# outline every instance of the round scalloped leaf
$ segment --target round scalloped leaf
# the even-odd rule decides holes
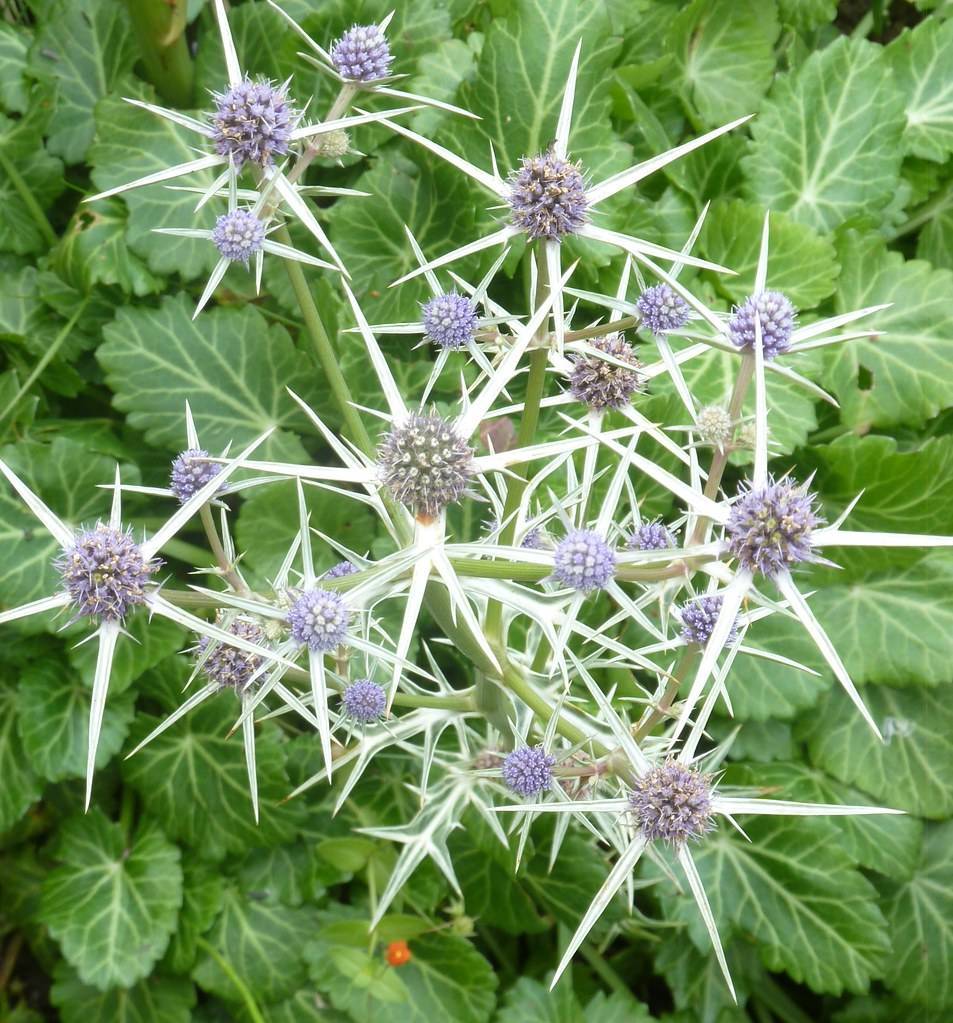
[[[903,139],[905,152],[942,163],[953,151],[953,78],[948,71],[953,64],[953,21],[941,22],[931,18],[923,21],[913,29],[906,31],[891,43],[886,52],[899,88],[905,99],[906,126]]]
[[[42,794],[42,782],[35,772],[30,759],[25,753],[18,731],[19,718],[22,706],[16,689],[0,686],[0,780],[0,834],[10,828]]]
[[[778,78],[758,117],[752,123],[753,146],[743,161],[749,195],[763,206],[781,211],[819,231],[830,231],[854,215],[872,215],[892,199],[899,177],[901,157],[900,136],[903,124],[903,102],[881,48],[864,40],[841,37],[821,51],[814,51],[798,69]]]
[[[103,992],[84,984],[67,964],[59,963],[54,972],[54,981],[50,994],[51,1001],[59,1010],[62,1023],[190,1023],[196,998],[193,984],[186,978],[158,975],[154,975],[128,988],[116,988]]]
[[[76,969],[83,983],[103,991],[119,986],[129,987],[148,975],[166,950],[182,900],[182,873],[179,849],[168,841],[155,823],[146,819],[128,840],[119,824],[111,823],[97,807],[86,815],[70,818],[60,830],[54,853],[62,865],[49,873],[43,885],[40,916],[60,945],[65,959]]]

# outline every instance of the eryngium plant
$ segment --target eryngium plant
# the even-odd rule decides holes
[[[164,615],[194,631],[193,676],[204,681],[137,751],[222,689],[237,694],[236,728],[243,731],[252,812],[258,817],[255,723],[273,714],[313,732],[321,766],[290,795],[333,782],[340,807],[374,759],[397,748],[419,759],[419,814],[401,826],[367,831],[401,843],[395,866],[372,911],[375,928],[415,870],[428,856],[454,889],[460,889],[446,841],[471,809],[520,857],[540,816],[551,814],[599,836],[615,862],[568,943],[553,985],[620,889],[633,893],[633,870],[642,855],[679,864],[729,988],[732,981],[695,855],[718,828],[740,826],[749,815],[889,815],[889,808],[780,801],[720,785],[718,769],[725,751],[709,735],[713,712],[730,713],[734,682],[752,658],[768,658],[809,672],[794,656],[758,646],[761,622],[777,616],[798,622],[872,731],[881,731],[809,603],[800,575],[807,565],[831,565],[839,547],[953,547],[951,537],[850,530],[822,518],[813,485],[769,464],[772,419],[766,384],[772,374],[816,394],[819,388],[797,370],[802,352],[873,337],[879,305],[811,321],[768,282],[769,216],[765,217],[752,293],[734,309],[718,309],[680,278],[685,267],[732,273],[692,254],[705,213],[680,249],[599,225],[603,205],[677,159],[744,124],[744,117],[598,181],[571,153],[573,102],[584,51],[576,47],[550,146],[505,170],[486,170],[394,120],[414,108],[348,113],[361,93],[429,102],[395,89],[387,24],[353,26],[335,41],[317,42],[296,28],[340,91],[324,119],[295,83],[252,78],[241,70],[222,1],[214,0],[228,71],[203,120],[131,100],[195,133],[203,155],[105,192],[97,198],[215,168],[217,176],[198,201],[221,209],[211,231],[185,225],[161,231],[205,239],[221,256],[195,311],[207,305],[231,263],[254,264],[258,289],[265,252],[282,258],[344,426],[339,434],[300,398],[294,398],[326,441],[327,459],[316,464],[214,455],[201,447],[187,408],[183,420],[187,446],[171,465],[167,494],[179,503],[166,523],[142,538],[122,521],[118,474],[110,521],[67,526],[9,466],[0,470],[60,546],[56,593],[0,615],[3,622],[52,611],[92,622],[99,642],[90,701],[87,807],[114,653],[132,614]],[[314,158],[346,155],[349,131],[372,122],[414,141],[480,184],[494,202],[495,228],[467,245],[428,258],[409,235],[417,267],[394,284],[423,275],[431,292],[416,323],[370,326],[348,281],[349,274],[307,201],[322,188],[301,183]],[[229,529],[235,493],[291,479],[297,487],[296,535],[270,585],[249,583]],[[318,270],[345,298],[354,325],[345,335],[377,382],[377,408],[358,408],[318,315],[303,268]],[[181,589],[162,583],[159,551],[197,514],[218,564],[216,586]],[[387,540],[369,554],[317,533],[309,521],[308,498],[328,495],[372,509]],[[489,296],[509,248],[476,286],[447,268],[464,257],[518,243],[507,270],[526,275],[528,299],[520,313],[504,310]],[[435,372],[421,394],[406,396],[398,356],[378,345],[385,333],[418,334],[438,350]],[[565,254],[574,238],[624,256],[617,287],[606,295],[569,288],[581,248]],[[733,387],[721,406],[702,403],[683,368],[714,348],[734,360]],[[424,607],[469,669],[450,678],[419,630]],[[664,382],[682,403],[676,421],[659,425],[639,404]],[[428,397],[444,366],[460,378],[456,401],[437,408]],[[647,494],[669,493],[680,512],[668,522],[642,516]],[[481,452],[480,438],[506,416],[517,425],[511,442]],[[327,262],[291,245],[289,227],[301,227],[329,257]],[[724,474],[733,456],[750,454],[744,481],[728,483]],[[341,562],[319,577],[314,554],[320,542]],[[568,828],[556,825],[550,859],[558,860]],[[542,409],[561,429],[538,436]],[[748,389],[754,391],[754,417],[742,421]]]

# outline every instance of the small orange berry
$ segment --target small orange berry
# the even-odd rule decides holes
[[[399,967],[409,962],[412,958],[412,954],[406,941],[402,940],[398,940],[390,943],[387,948],[386,955],[387,962],[394,967]]]

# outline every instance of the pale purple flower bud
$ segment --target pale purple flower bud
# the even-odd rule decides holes
[[[202,449],[189,449],[180,453],[173,461],[171,470],[170,489],[180,502],[184,503],[208,482],[221,472],[221,465],[203,460],[209,458],[209,453]]]
[[[240,261],[247,265],[250,257],[262,250],[265,238],[265,224],[251,212],[243,209],[235,209],[219,216],[212,232],[212,240],[222,256],[232,261]]]
[[[344,690],[342,700],[344,713],[351,719],[364,724],[368,724],[378,720],[384,713],[387,701],[385,690],[379,685],[367,679],[355,681]]]
[[[521,796],[528,797],[538,795],[549,789],[553,779],[552,768],[555,763],[555,758],[547,754],[541,746],[519,748],[506,756],[501,769],[503,780],[510,789]]]
[[[694,643],[702,646],[706,645],[713,631],[723,604],[723,597],[716,595],[704,595],[684,604],[679,611],[682,623],[681,636],[685,643]],[[738,635],[737,614],[726,641],[729,645],[736,640]]]
[[[324,573],[324,578],[329,579],[341,578],[361,571],[358,567],[346,560],[344,560],[334,565]]]
[[[665,525],[659,521],[647,523],[642,523],[629,536],[626,546],[631,550],[660,550],[675,547],[675,541],[671,533]]]
[[[215,94],[216,110],[212,118],[213,138],[217,153],[231,158],[239,170],[247,162],[261,168],[271,166],[275,157],[287,154],[294,118],[285,90],[269,80],[254,81],[247,77],[223,94]]]
[[[121,621],[132,608],[145,603],[147,582],[160,565],[156,560],[147,561],[140,547],[134,542],[130,533],[100,523],[93,529],[78,531],[72,544],[55,562],[77,613],[81,616],[94,617],[104,621]]]
[[[510,191],[508,198],[513,224],[527,234],[532,241],[543,238],[558,240],[566,235],[576,233],[588,220],[584,179],[579,166],[557,156],[551,150],[533,157],[522,157],[520,168],[512,172],[509,179]]]
[[[712,828],[711,784],[708,776],[673,760],[655,767],[636,780],[629,798],[630,806],[643,837],[649,841],[660,840],[676,845],[700,837]]]
[[[641,316],[641,322],[657,336],[681,329],[687,322],[690,315],[690,307],[668,284],[659,284],[648,288],[642,292],[637,302],[637,307]]]
[[[633,393],[642,389],[642,380],[638,371],[641,365],[631,345],[626,342],[621,333],[612,333],[605,336],[592,339],[590,343],[592,347],[633,368],[628,369],[594,355],[574,358],[570,384],[571,393],[576,399],[585,403],[592,409],[621,408],[629,404]]]
[[[741,306],[736,306],[728,323],[728,333],[732,342],[740,349],[753,351],[756,339],[755,324],[756,318],[760,320],[763,352],[764,358],[770,360],[790,349],[792,335],[796,327],[797,310],[783,293],[776,291],[767,291],[749,297]]]
[[[574,529],[558,544],[555,551],[553,576],[563,585],[585,592],[604,588],[613,577],[615,568],[615,554],[600,534],[591,530]]]
[[[331,61],[337,71],[343,78],[354,81],[371,82],[388,77],[390,73],[390,66],[394,58],[390,52],[388,41],[377,25],[359,26],[355,25],[333,44],[330,53]]]
[[[473,450],[456,431],[453,425],[436,414],[426,416],[413,414],[403,423],[395,426],[386,434],[378,450],[378,462],[381,481],[397,499],[417,515],[434,519],[447,506],[460,498],[473,475]]]
[[[288,610],[287,619],[293,639],[314,652],[327,652],[344,643],[347,637],[349,610],[343,597],[335,592],[321,589],[305,591]]]
[[[422,305],[422,318],[427,337],[440,348],[454,350],[466,347],[474,338],[478,320],[476,307],[471,299],[456,292],[450,292],[432,298]]]
[[[745,569],[771,576],[812,557],[811,533],[821,522],[814,509],[814,495],[792,480],[784,479],[778,481],[771,480],[763,489],[743,488],[729,510],[726,533],[729,551]]]
[[[545,543],[541,527],[534,527],[527,532],[520,543],[520,547],[524,549],[535,550],[540,550],[545,548]]]
[[[240,692],[246,688],[255,673],[261,666],[263,660],[260,656],[203,636],[199,641],[197,647],[200,653],[212,647],[211,651],[202,664],[201,670],[208,679],[222,688],[230,688]],[[226,632],[260,646],[266,638],[261,626],[253,622],[237,618],[225,628]]]

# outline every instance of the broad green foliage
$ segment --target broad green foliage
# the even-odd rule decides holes
[[[14,1023],[666,1023],[949,1023],[953,1010],[953,555],[940,549],[829,547],[822,552],[840,567],[801,565],[793,574],[885,738],[877,741],[803,627],[785,606],[748,627],[699,751],[721,744],[720,791],[803,802],[896,807],[906,815],[815,818],[739,815],[689,846],[710,901],[738,997],[732,1000],[679,863],[658,843],[613,897],[553,991],[552,971],[635,826],[627,811],[591,820],[543,813],[486,815],[460,791],[506,803],[496,760],[478,762],[472,735],[494,719],[485,752],[506,754],[511,723],[523,734],[533,715],[510,691],[481,685],[479,710],[395,734],[433,675],[459,691],[484,682],[475,657],[445,629],[462,610],[434,580],[406,658],[420,669],[382,724],[335,726],[333,785],[313,730],[269,695],[255,717],[256,824],[236,693],[218,691],[129,758],[131,751],[208,680],[195,669],[196,635],[140,606],[125,619],[112,664],[89,813],[82,813],[92,692],[99,648],[95,623],[65,610],[2,625],[0,673],[0,1019]],[[388,23],[396,88],[466,108],[476,119],[426,106],[398,120],[502,178],[552,145],[573,52],[582,43],[568,154],[591,184],[748,113],[753,120],[590,209],[591,223],[679,250],[705,211],[692,255],[733,269],[732,276],[685,265],[677,279],[722,317],[752,294],[765,214],[770,228],[767,286],[791,298],[800,327],[866,306],[888,306],[843,329],[868,336],[778,360],[804,379],[767,374],[771,473],[811,479],[829,523],[861,495],[844,529],[953,535],[953,9],[949,2],[842,4],[829,0],[307,0],[275,0],[325,50],[353,24]],[[197,319],[194,306],[219,255],[210,239],[155,234],[157,227],[211,229],[228,205],[224,193],[195,209],[221,167],[85,204],[86,197],[212,151],[201,135],[126,102],[167,105],[170,79],[191,99],[181,113],[205,125],[228,72],[211,0],[15,0],[0,7],[0,458],[73,530],[107,521],[118,462],[124,522],[138,543],[176,511],[176,499],[134,488],[168,488],[171,459],[185,448],[187,401],[203,448],[217,457],[274,430],[255,458],[338,466],[339,454],[289,390],[355,451],[282,257],[231,266]],[[305,201],[347,268],[349,283],[370,323],[419,322],[430,282],[391,283],[417,266],[407,230],[431,259],[502,227],[509,212],[489,190],[381,123],[356,127],[342,159],[315,158],[303,182],[367,195],[306,194]],[[302,587],[298,487],[290,479],[250,488],[221,501],[242,576],[284,614]],[[265,0],[226,2],[241,70],[285,83],[302,124],[322,119],[336,99],[336,82],[300,57],[310,47]],[[380,561],[400,546],[355,485],[304,486],[314,567],[319,577],[345,555]],[[0,476],[0,613],[58,591],[60,546]],[[336,272],[301,267],[373,446],[389,426],[387,405]],[[463,380],[478,394],[486,369],[455,354],[432,382],[435,348],[417,335],[379,335],[401,396],[452,416]],[[159,591],[210,619],[195,590],[225,588],[197,513],[160,552]],[[597,652],[595,637],[569,639],[633,723],[682,650],[658,655],[659,676]],[[559,254],[577,290],[614,294],[624,260],[603,243],[566,239]],[[417,850],[412,822],[440,817],[449,761],[459,766],[455,811],[373,932],[370,927],[395,869]],[[695,404],[728,404],[738,372],[736,354],[712,350],[681,364]],[[634,471],[616,502],[687,536],[686,502]],[[692,419],[668,374],[654,375],[634,407],[682,446]],[[520,235],[491,285],[491,300],[525,319],[534,280]],[[351,628],[392,651],[401,627],[407,584],[353,612]],[[509,634],[547,651],[528,612],[556,622],[554,585],[513,585]],[[449,544],[486,537],[503,508],[470,500],[447,518]],[[539,742],[561,689],[516,645],[511,664],[542,693],[530,742]],[[562,470],[537,482],[532,502],[561,509],[546,529],[556,540],[579,497],[562,491]],[[440,290],[476,284],[502,251],[497,247],[436,271]],[[581,404],[543,408],[536,441],[568,438]],[[733,451],[722,484],[727,494],[754,472],[752,450]],[[574,669],[561,713],[585,718],[594,705]],[[644,328],[626,332],[644,366],[659,364],[657,341]],[[415,101],[362,91],[350,111],[396,109]],[[301,252],[327,258],[314,235],[289,215],[290,242]],[[686,481],[693,471],[642,434],[638,446]],[[570,298],[570,330],[596,324],[605,308]],[[615,464],[599,455],[588,498],[598,511]],[[592,628],[607,618],[608,596],[586,598],[578,618]],[[340,711],[339,650],[326,657],[332,718]],[[546,799],[588,797],[586,778],[561,778]],[[349,667],[384,684],[391,670],[361,651]],[[624,643],[638,628],[629,608],[604,633]],[[493,408],[524,398],[526,361]],[[742,612],[784,598],[764,579]],[[708,329],[695,318],[671,346],[680,353]],[[608,771],[597,792],[626,795],[630,781]],[[586,744],[566,741],[566,768],[584,763]],[[307,675],[277,673],[310,704]],[[504,357],[490,330],[479,342],[496,367]],[[365,743],[386,745],[368,764],[351,755]],[[567,381],[551,366],[545,393],[559,395]],[[643,265],[633,267],[626,300],[642,288]],[[753,388],[742,405],[742,427],[756,414]],[[697,469],[711,469],[712,448],[697,446]],[[638,609],[658,621],[659,601]],[[475,454],[491,450],[477,429]]]

